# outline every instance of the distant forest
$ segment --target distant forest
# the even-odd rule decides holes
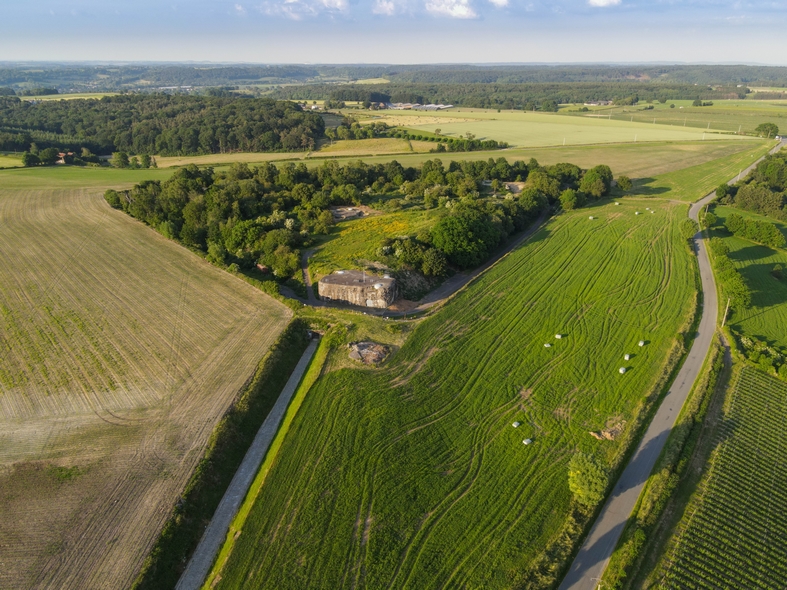
[[[626,104],[632,104],[638,101],[664,101],[672,99],[701,100],[744,98],[747,92],[747,88],[697,86],[684,84],[648,83],[625,81],[606,82],[515,84],[489,83],[396,83],[372,85],[364,84],[289,86],[278,90],[272,96],[285,99],[350,101],[440,103],[467,107],[535,110],[545,103],[580,103],[604,100],[613,100]]]
[[[250,98],[145,94],[116,96],[93,100],[25,102],[15,97],[0,97],[0,150],[19,151],[53,147],[75,150],[85,147],[98,155],[125,152],[136,154],[185,155],[219,153],[237,151],[292,151],[312,149],[324,132],[324,120],[317,114],[303,111],[293,102]]]
[[[566,83],[621,83],[690,86],[758,86],[787,88],[787,67],[731,65],[487,65],[282,65],[275,66],[263,65],[170,64],[162,65],[101,65],[18,63],[0,63],[0,87],[13,87],[16,91],[44,87],[55,87],[61,92],[140,90],[153,90],[170,87],[195,87],[337,83],[373,78],[385,78],[396,84],[543,84]]]

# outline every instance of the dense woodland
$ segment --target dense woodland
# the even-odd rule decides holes
[[[27,151],[35,143],[38,148],[53,147],[75,150],[86,148],[97,154],[108,154],[119,151],[134,154],[187,155],[245,151],[291,151],[312,149],[324,130],[324,120],[317,114],[303,111],[295,103],[266,99],[209,97],[157,94],[153,95],[126,95],[107,97],[97,100],[26,102],[14,97],[0,97],[0,150]]]
[[[566,191],[592,199],[609,193],[613,173],[604,165],[585,171],[569,163],[543,167],[534,160],[510,164],[503,158],[482,161],[451,162],[447,167],[438,159],[425,162],[421,168],[404,167],[395,161],[385,164],[366,164],[360,161],[342,166],[331,160],[310,171],[303,163],[263,164],[251,170],[246,164],[235,164],[225,173],[191,166],[177,170],[169,181],[146,181],[125,192],[107,191],[105,197],[109,204],[150,225],[164,235],[205,253],[212,262],[249,269],[261,264],[282,280],[290,277],[300,269],[300,249],[313,243],[314,237],[330,233],[334,218],[329,209],[332,205],[368,204],[387,211],[410,209],[436,209],[435,224],[428,232],[382,241],[377,258],[393,269],[419,272],[426,276],[440,277],[454,268],[470,268],[480,264],[511,236],[525,228],[551,204],[557,205]],[[503,181],[526,181],[525,189],[515,196],[504,189]]]
[[[770,216],[783,221],[787,220],[787,153],[782,152],[765,157],[745,179],[733,186],[721,185],[715,193],[720,197],[720,202],[724,204],[732,204],[739,208],[760,214]]]
[[[347,81],[383,77],[396,83],[457,84],[521,84],[615,82],[638,84],[718,85],[736,87],[737,85],[787,87],[787,67],[728,65],[504,65],[329,65],[309,66],[287,65],[219,65],[212,64],[118,65],[36,64],[5,64],[0,70],[0,86],[11,86],[18,90],[40,87],[56,87],[61,91],[117,91],[127,89],[149,90],[164,87],[194,87],[260,85]]]
[[[325,99],[346,101],[405,102],[448,104],[467,107],[536,110],[557,110],[557,103],[580,103],[605,100],[613,100],[623,104],[632,104],[638,101],[649,101],[677,99],[709,99],[742,98],[746,96],[746,88],[697,86],[684,84],[652,83],[624,81],[586,83],[544,83],[532,84],[491,82],[445,83],[433,82],[427,83],[349,84],[338,86],[330,84],[316,84],[285,87],[275,92],[273,96],[290,99],[315,100]],[[553,104],[554,108],[543,109],[545,104]]]

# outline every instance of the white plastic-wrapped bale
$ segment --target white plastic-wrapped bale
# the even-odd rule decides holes
[[[638,342],[638,346],[640,347],[644,347],[645,343],[643,340],[641,340]]]
[[[625,367],[621,367],[619,370],[620,375],[621,374],[625,374],[626,373],[626,369]]]

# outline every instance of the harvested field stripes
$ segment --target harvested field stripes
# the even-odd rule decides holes
[[[64,587],[99,588],[128,586],[202,453],[214,427],[292,314],[282,305],[210,265],[146,227],[109,208],[98,191],[68,190],[0,191],[0,252],[9,253],[0,267],[0,506],[0,538],[25,539],[10,545],[0,545],[0,587]],[[66,479],[58,479],[60,466],[72,470]]]
[[[588,209],[561,215],[460,293],[444,309],[421,324],[385,367],[376,371],[344,369],[324,375],[313,386],[298,413],[217,582],[215,588],[416,588],[511,587],[561,526],[570,508],[565,466],[574,449],[592,450],[609,459],[622,451],[620,441],[597,441],[587,432],[601,429],[612,415],[631,422],[657,380],[675,336],[688,319],[694,284],[689,255],[678,234],[678,222],[685,214],[685,205],[658,201],[658,214],[634,216],[635,205],[606,205],[590,209],[596,220],[588,220]],[[635,354],[624,379],[617,373],[625,352]],[[649,341],[647,347],[635,348],[640,338]],[[531,446],[521,444],[525,437],[535,440]]]
[[[784,519],[783,509],[787,496],[784,490],[787,483],[785,424],[787,417],[787,385],[751,368],[744,368],[732,394],[731,408],[718,434],[718,446],[712,458],[712,465],[687,511],[690,516],[680,529],[662,585],[668,588],[710,589],[741,588],[783,589],[787,583],[787,523]]]

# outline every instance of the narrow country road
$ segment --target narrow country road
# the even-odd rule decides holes
[[[187,566],[176,585],[176,590],[198,590],[202,585],[225,538],[230,525],[247,493],[252,483],[283,418],[290,401],[318,345],[318,340],[313,340],[309,344],[273,407],[264,421],[225,493]]]
[[[599,584],[614,549],[682,407],[700,372],[715,333],[718,314],[717,294],[714,277],[704,242],[700,232],[693,237],[693,246],[698,258],[704,304],[700,310],[701,318],[696,336],[687,357],[629,463],[618,480],[601,512],[581,547],[559,589],[564,590],[595,590]],[[692,205],[689,214],[690,218],[698,222],[698,216],[703,207],[715,198],[715,193],[711,193]],[[749,172],[761,159],[730,181],[732,183]],[[770,153],[774,153],[782,148],[785,142],[780,142]]]

